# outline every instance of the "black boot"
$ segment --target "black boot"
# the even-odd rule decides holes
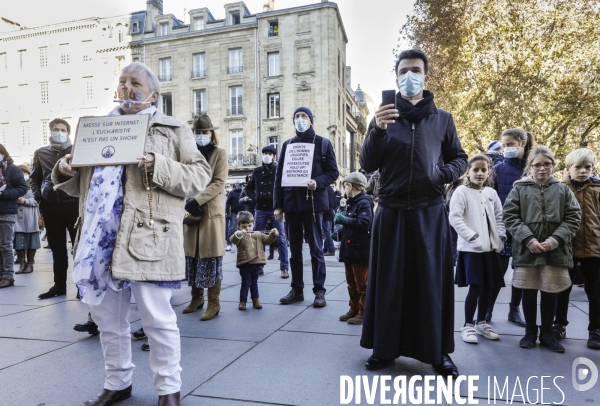
[[[537,326],[533,327],[535,328],[528,328],[527,327],[525,336],[520,340],[519,345],[523,348],[525,348],[530,349],[535,347],[536,346],[536,342],[538,330]]]
[[[552,351],[562,353],[566,352],[565,351],[564,347],[555,339],[552,333],[552,328],[547,330],[541,330],[539,338],[540,343]]]
[[[509,305],[510,307],[508,317],[508,321],[512,322],[516,324],[521,327],[525,327],[526,323],[522,316],[520,312],[519,306],[515,306]]]

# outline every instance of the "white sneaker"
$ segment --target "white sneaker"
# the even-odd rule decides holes
[[[465,326],[460,329],[461,331],[461,337],[464,342],[477,344],[478,342],[477,333],[475,329],[473,324],[471,324],[467,323]]]
[[[484,321],[478,323],[475,327],[477,334],[481,334],[482,335],[486,338],[492,340],[499,340],[500,336],[493,330],[491,325],[488,324]]]
[[[226,251],[231,251],[231,245],[227,245],[226,247]]]

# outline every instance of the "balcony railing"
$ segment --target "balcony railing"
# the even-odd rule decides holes
[[[158,77],[160,82],[168,81],[172,81],[172,74],[160,74]]]
[[[191,78],[201,78],[206,77],[207,73],[206,69],[202,70],[198,69],[196,70],[192,70],[191,74]]]
[[[257,154],[230,154],[228,158],[228,163],[230,167],[258,166]]]
[[[227,69],[227,73],[229,74],[238,73],[242,73],[243,71],[243,66],[234,66],[232,67],[228,67]]]
[[[243,115],[243,110],[242,106],[237,106],[239,107],[234,107],[230,109],[227,110],[227,114],[228,116],[239,115]]]

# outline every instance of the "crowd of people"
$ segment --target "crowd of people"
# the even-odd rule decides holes
[[[284,305],[304,301],[303,242],[309,246],[315,309],[325,307],[326,256],[337,254],[345,268],[350,309],[338,319],[363,328],[360,345],[373,351],[365,366],[376,371],[403,355],[431,365],[440,375],[458,377],[458,369],[449,355],[454,351],[454,285],[468,288],[460,337],[467,343],[476,344],[479,336],[495,341],[501,337],[492,325],[493,310],[510,264],[513,269],[508,320],[526,329],[519,346],[532,349],[538,341],[552,351],[564,352],[569,296],[576,265],[580,266],[589,303],[588,347],[600,350],[600,181],[593,176],[597,155],[584,147],[568,154],[562,179],[551,176],[558,166],[552,150],[534,143],[532,135],[519,128],[506,129],[486,153],[468,158],[460,143],[451,114],[435,106],[433,93],[427,90],[429,62],[423,51],[402,51],[395,65],[398,91],[394,103],[378,107],[361,151],[361,171],[350,173],[342,179],[343,192],[335,189],[340,174],[332,143],[315,133],[313,112],[304,105],[292,113],[295,136],[284,142],[279,153],[272,145],[262,148],[262,162],[245,181],[228,182],[228,158],[209,116],[200,114],[190,127],[156,110],[161,85],[153,72],[138,62],[123,68],[117,88],[120,94],[139,94],[135,101],[124,97],[108,115],[149,114],[150,122],[144,154],[132,165],[71,167],[71,127],[61,118],[50,122],[50,144],[35,151],[32,168],[15,165],[6,148],[0,144],[0,254],[2,266],[0,289],[14,286],[15,274],[32,274],[36,249],[40,249],[40,227],[45,227],[53,257],[54,285],[39,296],[41,300],[66,294],[68,262],[67,234],[74,247],[72,273],[81,301],[89,306],[88,321],[74,329],[100,335],[107,375],[102,391],[83,405],[111,404],[132,396],[131,330],[128,320],[131,296],[135,297],[143,327],[132,336],[145,339],[160,405],[179,405],[181,383],[180,340],[176,314],[170,304],[171,290],[189,285],[192,297],[182,313],[193,313],[208,305],[199,320],[208,321],[219,315],[224,256],[234,245],[240,277],[239,310],[246,311],[249,291],[253,309],[262,309],[257,281],[277,249],[281,279],[291,278],[291,290],[279,300]],[[305,186],[290,186],[284,175],[287,150],[297,143],[312,144],[312,172]],[[537,325],[538,290],[540,294],[541,327]]]

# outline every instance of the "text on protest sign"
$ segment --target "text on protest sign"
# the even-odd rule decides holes
[[[286,151],[282,174],[282,187],[306,187],[308,182],[311,178],[315,144],[300,143],[288,144]]]
[[[129,164],[138,162],[136,156],[143,156],[150,115],[132,115],[125,116],[81,117],[78,124],[72,152],[73,157],[71,166],[93,166]]]

